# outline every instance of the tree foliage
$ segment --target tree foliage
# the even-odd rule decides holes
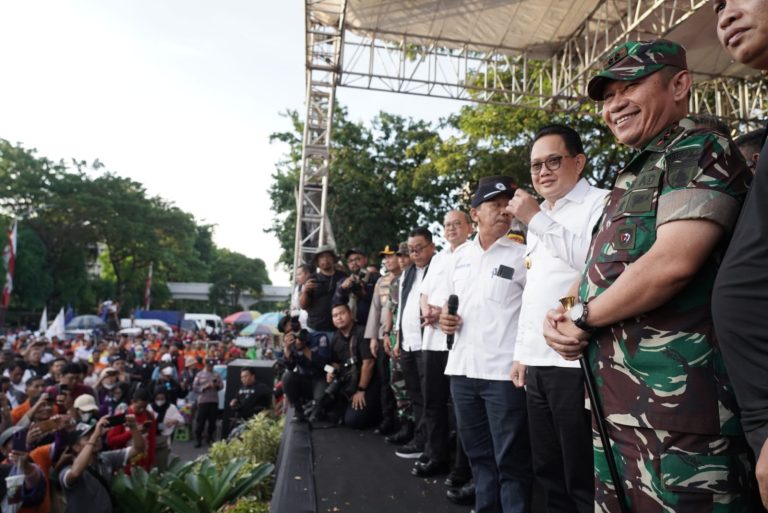
[[[213,226],[197,223],[192,215],[157,196],[150,196],[140,183],[105,170],[99,160],[90,164],[82,161],[55,162],[0,138],[0,211],[5,215],[0,221],[4,233],[12,218],[19,219],[19,248],[12,304],[19,310],[40,310],[44,306],[58,307],[70,304],[84,312],[94,310],[99,301],[109,297],[116,299],[128,309],[142,304],[148,267],[153,264],[152,305],[159,308],[171,305],[171,297],[166,285],[167,281],[186,281],[209,282],[221,251],[212,243]],[[259,290],[260,284],[270,282],[262,261],[248,283],[249,290]]]
[[[224,249],[218,249],[211,273],[211,289],[209,295],[210,302],[225,308],[222,312],[231,312],[241,309],[240,302],[244,293],[248,293],[257,298],[262,295],[262,285],[271,283],[269,279],[265,264],[261,259],[248,258],[244,255]]]

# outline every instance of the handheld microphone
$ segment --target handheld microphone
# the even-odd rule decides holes
[[[449,296],[447,303],[448,313],[450,315],[456,315],[458,310],[459,302],[458,296],[454,294]],[[446,342],[448,350],[452,349],[454,342],[454,334],[453,333],[446,335]]]

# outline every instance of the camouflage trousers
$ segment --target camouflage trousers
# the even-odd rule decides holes
[[[404,376],[400,367],[400,359],[392,357],[390,360],[390,385],[393,391],[395,397],[397,413],[397,417],[402,421],[408,420],[412,422],[415,420],[414,413],[410,398],[406,392]],[[390,335],[393,347],[397,336],[396,335]]]
[[[749,512],[754,511],[753,467],[748,456],[749,449],[743,437],[697,435],[614,424],[609,422],[608,427],[614,455],[630,510],[634,513],[692,513]],[[595,512],[615,513],[620,511],[601,440],[593,422],[594,463],[595,467]]]

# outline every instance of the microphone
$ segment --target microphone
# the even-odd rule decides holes
[[[458,296],[454,294],[449,296],[447,303],[448,313],[450,315],[456,315],[458,310],[459,302]],[[448,350],[452,349],[454,342],[454,334],[453,333],[446,335],[446,342]]]

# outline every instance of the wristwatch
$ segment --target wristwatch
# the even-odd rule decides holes
[[[570,318],[577,327],[583,331],[590,332],[594,331],[595,327],[591,326],[587,323],[588,311],[587,301],[583,302],[579,302],[574,304],[569,311]]]
[[[357,389],[358,392],[366,392],[367,390],[367,388],[365,387],[358,386]]]

